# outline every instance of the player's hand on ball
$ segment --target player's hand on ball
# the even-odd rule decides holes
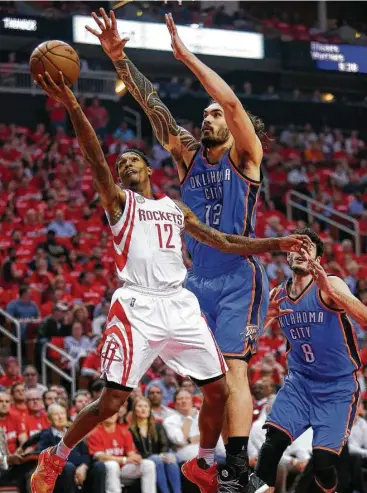
[[[62,72],[59,73],[60,77],[60,84],[56,84],[53,80],[48,72],[45,72],[45,76],[39,75],[37,83],[45,92],[48,96],[60,102],[66,106],[77,101],[72,91],[66,86]]]
[[[313,278],[316,284],[318,285],[319,289],[329,295],[331,291],[331,285],[327,274],[321,264],[315,260],[309,257],[308,261],[309,271]]]
[[[288,252],[300,252],[304,250],[308,253],[310,253],[312,249],[312,243],[309,237],[305,235],[293,234],[286,237],[280,238],[280,250]]]
[[[110,16],[109,18],[104,9],[100,7],[99,11],[102,18],[99,18],[97,14],[93,11],[92,16],[101,31],[101,33],[89,26],[84,27],[92,34],[98,38],[105,53],[114,61],[123,59],[125,55],[123,51],[126,44],[130,39],[127,37],[122,38],[118,32],[116,19],[113,11],[110,12]]]
[[[179,36],[177,30],[176,26],[173,19],[172,14],[166,14],[165,16],[166,24],[170,34],[171,38],[171,44],[175,58],[181,61],[183,61],[190,52],[186,47]]]

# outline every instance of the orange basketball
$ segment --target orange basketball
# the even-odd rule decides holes
[[[55,40],[47,41],[42,43],[35,48],[31,55],[29,64],[31,73],[34,80],[37,80],[39,74],[42,75],[47,71],[56,83],[60,82],[59,71],[63,73],[64,78],[66,85],[72,85],[78,78],[80,71],[80,62],[77,52],[69,45],[63,41]]]

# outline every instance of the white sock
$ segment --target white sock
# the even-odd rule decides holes
[[[215,449],[206,449],[199,447],[199,453],[198,457],[200,458],[204,458],[207,464],[210,466],[214,463],[214,459]]]
[[[72,449],[68,448],[64,443],[62,439],[57,446],[57,448],[55,454],[56,455],[66,460],[68,457]]]

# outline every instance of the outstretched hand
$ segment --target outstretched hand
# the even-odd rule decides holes
[[[270,297],[268,310],[267,317],[268,318],[273,320],[281,316],[293,313],[293,309],[282,309],[280,305],[288,297],[284,296],[281,296],[283,289],[282,287],[278,287],[273,290]]]
[[[308,253],[312,252],[312,243],[310,239],[307,235],[293,234],[288,236],[280,238],[280,250],[288,252],[300,252],[304,251]]]
[[[110,11],[110,16],[109,18],[104,9],[100,7],[99,12],[102,18],[100,18],[95,12],[91,13],[94,20],[101,31],[101,33],[89,26],[85,26],[86,30],[98,38],[104,51],[111,59],[113,61],[121,60],[125,57],[124,50],[126,44],[129,40],[129,37],[122,38],[118,32],[116,19],[113,11]]]
[[[182,61],[191,53],[184,44],[178,34],[177,28],[173,19],[172,14],[166,14],[165,17],[167,27],[171,37],[171,44],[175,58]]]
[[[58,101],[67,106],[77,101],[73,93],[65,83],[64,78],[62,72],[59,72],[60,78],[60,83],[56,84],[48,72],[45,72],[45,76],[38,75],[37,85],[41,87],[47,95],[53,99]]]
[[[318,287],[321,291],[330,296],[331,290],[331,286],[329,278],[327,274],[321,264],[312,258],[308,258],[309,271]]]

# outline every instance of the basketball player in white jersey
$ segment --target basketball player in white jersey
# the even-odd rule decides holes
[[[186,274],[182,256],[181,234],[184,229],[200,241],[228,252],[236,252],[246,255],[275,250],[298,251],[311,245],[308,237],[294,235],[287,238],[273,239],[254,239],[224,234],[201,223],[187,207],[168,198],[153,196],[150,180],[151,169],[145,155],[135,150],[126,151],[117,159],[116,166],[120,183],[115,183],[95,133],[72,92],[64,83],[58,87],[46,72],[46,82],[41,76],[39,83],[49,96],[62,102],[68,111],[84,156],[91,166],[94,182],[110,224],[113,238],[118,276],[124,284],[113,296],[101,350],[102,374],[107,383],[100,399],[83,409],[59,445],[41,452],[37,469],[31,479],[32,493],[51,493],[72,448],[88,434],[95,426],[116,413],[157,356],[161,356],[168,366],[182,375],[189,375],[202,389],[204,400],[199,419],[200,431],[199,457],[185,464],[183,468],[185,475],[199,486],[202,492],[215,493],[217,489],[217,477],[214,451],[222,428],[228,391],[225,378],[226,364],[203,317],[196,296],[182,287]],[[188,433],[190,426],[188,422],[184,436],[189,444]],[[152,493],[156,492],[156,486],[152,485]]]

